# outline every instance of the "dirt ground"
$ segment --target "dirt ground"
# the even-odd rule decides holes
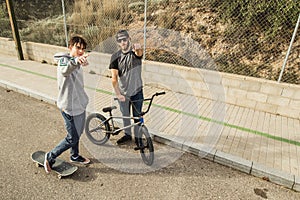
[[[45,199],[49,198],[60,199],[183,199],[221,199],[225,200],[242,199],[291,199],[300,199],[300,193],[285,188],[266,181],[209,161],[190,154],[184,153],[175,161],[166,166],[148,172],[134,173],[120,170],[122,163],[114,151],[109,154],[110,159],[103,160],[94,158],[93,146],[84,144],[87,139],[83,134],[80,148],[81,154],[90,157],[93,163],[86,167],[79,165],[79,169],[72,175],[59,180],[54,172],[47,175],[43,169],[35,166],[30,157],[33,152],[39,150],[51,150],[65,135],[63,120],[56,107],[15,92],[0,88],[0,110],[1,114],[0,121],[1,146],[0,157],[0,199]],[[61,158],[68,159],[69,152],[64,152]],[[168,148],[163,145],[155,143],[156,148]],[[128,148],[127,151],[134,151]]]

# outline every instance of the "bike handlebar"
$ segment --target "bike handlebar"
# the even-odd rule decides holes
[[[158,92],[154,95],[156,96],[163,95],[165,94],[164,90],[163,92]]]
[[[146,111],[144,113],[143,111],[139,114],[142,116],[146,114],[148,112],[149,112],[152,102],[155,96],[163,95],[167,93],[164,91],[162,92],[158,92],[152,95],[152,97],[150,98],[138,100],[137,101],[141,101],[141,100],[145,101],[149,101],[150,99],[150,102]],[[128,97],[124,97],[127,99],[129,99],[129,101],[134,102],[136,101],[131,101]],[[114,100],[118,100],[118,98],[114,98]],[[134,109],[136,109],[135,106],[134,107],[133,105]]]

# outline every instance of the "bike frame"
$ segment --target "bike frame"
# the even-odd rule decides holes
[[[109,133],[114,135],[121,131],[126,129],[129,128],[139,125],[144,125],[143,118],[142,121],[140,117],[130,117],[118,116],[114,116],[112,115],[103,122],[105,123],[109,123],[110,125],[109,121],[111,121],[111,123],[113,130]],[[126,126],[121,128],[116,129],[114,123],[114,119],[139,119],[139,121],[131,124],[131,125]]]
[[[149,112],[154,96],[165,94],[165,92],[159,92],[161,93],[156,93],[150,98],[139,100],[137,101],[150,101],[146,110],[147,111],[136,112],[138,116],[121,116],[113,115],[113,110],[118,108],[115,106],[105,107],[101,110],[105,113],[109,113],[109,116],[107,117],[99,113],[93,113],[87,117],[87,122],[85,128],[87,136],[94,144],[99,145],[105,144],[109,139],[111,135],[117,135],[123,130],[137,126],[139,130],[135,130],[135,139],[136,147],[134,147],[134,150],[139,151],[141,155],[142,159],[145,164],[149,166],[153,164],[154,156],[154,148],[152,140],[149,132],[145,124],[144,125],[144,120],[143,116]],[[134,122],[126,126],[120,124],[121,128],[115,125],[117,119],[121,119],[134,120]],[[127,98],[133,106],[134,111],[138,111],[137,110],[133,102],[135,102]],[[96,119],[95,123],[90,126],[90,121]],[[92,136],[95,132],[96,137]],[[97,122],[101,119],[101,123]],[[98,134],[98,129],[100,131]]]
[[[140,125],[143,126],[144,124],[144,120],[143,116],[147,113],[148,113],[152,104],[152,102],[155,96],[159,96],[160,95],[165,94],[165,92],[159,92],[161,93],[157,93],[153,94],[151,98],[144,99],[132,101],[128,98],[126,99],[129,99],[130,103],[138,101],[144,101],[142,102],[149,101],[150,101],[148,106],[146,110],[141,112],[138,117],[128,116],[116,116],[112,115],[112,108],[109,112],[109,117],[103,122],[109,124],[109,121],[111,121],[112,129],[114,130],[111,130],[110,134],[114,135],[121,131],[126,129],[129,128]],[[126,126],[121,128],[115,129],[114,123],[114,119],[127,119],[138,120],[138,122],[135,122],[130,125]],[[133,109],[137,110],[134,105],[133,103]],[[114,100],[119,100],[116,98],[114,98]]]

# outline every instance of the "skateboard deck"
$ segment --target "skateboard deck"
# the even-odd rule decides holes
[[[54,163],[52,167],[52,171],[56,172],[58,174],[58,178],[60,179],[65,176],[68,176],[74,173],[78,168],[78,167],[74,165],[59,158],[56,158],[56,162]],[[32,152],[31,158],[36,164],[38,166],[44,166],[45,152],[43,151],[37,151],[33,153]]]

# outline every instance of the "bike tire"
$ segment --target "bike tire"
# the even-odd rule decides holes
[[[93,143],[97,145],[101,145],[106,143],[109,140],[110,136],[110,127],[108,122],[104,122],[106,121],[106,118],[102,115],[98,113],[92,113],[87,117],[85,127],[85,131],[88,139]]]
[[[154,158],[154,149],[152,140],[147,128],[145,126],[141,126],[139,132],[138,142],[139,142],[140,153],[143,161],[146,165],[150,166],[153,164]]]

